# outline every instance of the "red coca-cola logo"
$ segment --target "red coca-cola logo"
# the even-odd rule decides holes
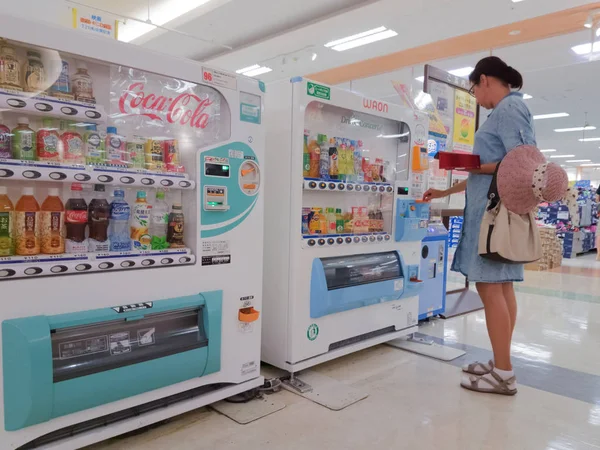
[[[177,123],[181,125],[188,125],[193,128],[198,128],[203,129],[207,127],[210,117],[206,110],[213,103],[209,98],[202,99],[195,94],[183,93],[175,97],[157,96],[151,92],[147,94],[144,90],[145,86],[144,83],[137,82],[130,85],[122,94],[119,100],[119,109],[122,114],[145,116],[153,120],[163,121],[162,117],[156,113],[166,113],[166,121],[172,124]]]
[[[88,219],[88,214],[86,210],[69,210],[71,211],[66,211],[66,222],[73,223],[87,223]]]

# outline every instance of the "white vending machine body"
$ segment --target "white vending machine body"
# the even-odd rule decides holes
[[[410,174],[411,155],[414,147],[422,148],[427,145],[428,118],[423,114],[401,106],[365,98],[360,95],[298,78],[268,86],[266,184],[264,303],[262,360],[293,373],[337,357],[408,334],[416,329],[418,313],[420,238],[426,231],[426,217],[409,219],[426,208],[416,208]],[[323,153],[329,151],[329,164],[338,167],[329,173],[316,161],[317,145],[324,160]],[[397,228],[404,223],[405,219],[412,224],[406,230]]]
[[[262,122],[264,87],[262,83],[111,39],[0,14],[1,45],[30,71],[40,60],[46,74],[37,78],[37,88],[30,92],[31,85],[0,86],[1,123],[13,130],[25,115],[32,129],[52,134],[60,121],[67,121],[55,135],[65,153],[55,161],[25,160],[13,154],[0,160],[0,183],[16,207],[24,187],[31,187],[40,206],[51,188],[58,188],[63,204],[71,197],[71,182],[82,182],[82,196],[90,204],[93,184],[104,185],[96,191],[122,189],[131,208],[132,248],[117,252],[106,240],[107,249],[91,251],[89,226],[97,219],[84,209],[70,217],[87,231],[77,253],[42,254],[35,250],[34,226],[17,255],[0,257],[0,309],[2,361],[0,365],[0,449],[15,449],[27,444],[42,448],[76,449],[156,422],[262,385],[263,379],[259,374],[262,300],[263,202],[261,181],[265,141]],[[136,193],[143,190],[152,205],[158,189],[163,190],[171,215],[154,217],[147,207],[136,207]],[[77,160],[80,145],[96,145],[95,159]],[[154,220],[168,222],[168,232],[154,235]],[[16,222],[23,215],[38,221],[37,212],[14,212]],[[171,205],[181,203],[184,220]],[[56,212],[57,231],[65,219]],[[100,137],[90,138],[88,132],[97,131]],[[43,119],[54,119],[51,129]]]

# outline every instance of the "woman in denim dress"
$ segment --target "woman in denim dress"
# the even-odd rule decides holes
[[[523,281],[524,267],[520,264],[507,264],[480,257],[478,253],[480,226],[487,203],[487,195],[496,166],[510,150],[521,145],[536,145],[533,118],[520,93],[512,91],[522,87],[523,81],[521,74],[497,57],[488,57],[481,60],[469,77],[472,86],[470,93],[476,97],[478,104],[492,111],[475,136],[474,153],[480,156],[482,168],[470,171],[468,179],[445,191],[430,190],[425,193],[424,200],[428,201],[466,190],[466,203],[462,233],[451,269],[461,273],[474,283],[484,305],[488,332],[494,353],[494,359],[488,363],[476,362],[463,368],[464,374],[461,384],[465,388],[477,391],[513,395],[517,392],[516,379],[512,368],[510,354],[511,342],[517,314],[517,307],[513,281]]]

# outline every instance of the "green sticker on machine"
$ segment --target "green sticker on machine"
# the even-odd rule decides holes
[[[311,82],[307,82],[307,95],[326,100],[330,100],[331,96],[331,88]]]
[[[319,333],[319,328],[317,324],[312,324],[308,327],[307,332],[307,337],[310,341],[314,341],[317,337]]]

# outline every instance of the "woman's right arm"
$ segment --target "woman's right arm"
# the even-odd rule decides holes
[[[429,202],[434,199],[447,197],[447,196],[465,191],[467,184],[467,180],[460,181],[462,182],[457,183],[450,188],[446,190],[442,190],[430,189],[423,194],[423,201]]]

